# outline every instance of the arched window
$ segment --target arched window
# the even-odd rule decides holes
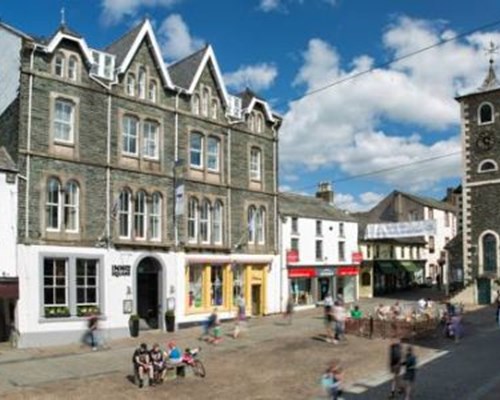
[[[47,183],[46,206],[46,226],[47,230],[59,230],[61,218],[60,217],[60,210],[61,198],[60,194],[61,186],[59,181],[55,178],[50,178]]]
[[[482,240],[483,260],[483,272],[497,272],[497,239],[492,233],[488,233],[483,236]]]
[[[194,197],[190,197],[188,205],[188,241],[192,243],[197,242],[198,236],[198,217],[199,205],[198,200]]]
[[[248,115],[248,119],[247,121],[248,127],[250,131],[254,131],[255,127],[254,115],[255,114],[251,113]]]
[[[123,190],[119,196],[118,207],[119,229],[119,238],[130,238],[131,234],[131,193],[127,190]]]
[[[135,96],[135,86],[136,84],[135,75],[131,73],[130,72],[127,76],[126,85],[126,91],[127,95],[131,96]]]
[[[363,272],[361,278],[361,282],[362,286],[370,286],[371,284],[371,274],[368,272]]]
[[[136,196],[134,207],[134,234],[135,238],[140,239],[145,239],[146,235],[146,195],[144,191],[139,191]]]
[[[55,56],[54,63],[54,73],[56,76],[63,77],[65,76],[65,58],[64,54],[60,53],[59,53]]]
[[[496,171],[498,170],[498,166],[496,162],[494,160],[488,159],[489,160],[485,160],[481,161],[478,167],[478,171],[479,173]]]
[[[192,113],[196,115],[199,115],[200,113],[200,98],[198,94],[194,94],[192,97],[191,103]]]
[[[212,230],[213,242],[216,244],[221,244],[222,242],[223,217],[223,206],[221,201],[217,201],[214,206],[213,213],[213,232]]]
[[[199,168],[203,167],[203,136],[199,133],[193,132],[195,133],[191,133],[190,140],[190,166]]]
[[[256,214],[255,222],[256,242],[259,244],[264,244],[265,242],[265,222],[266,214],[265,209],[264,207],[260,207]]]
[[[217,98],[212,100],[211,109],[211,115],[212,119],[217,119],[218,117],[218,112],[219,106]]]
[[[156,192],[152,196],[150,216],[150,234],[152,240],[161,240],[161,231],[162,209],[162,197],[160,193]]]
[[[139,68],[138,79],[138,95],[140,99],[145,99],[146,97],[146,71],[144,67]]]
[[[202,96],[201,111],[203,116],[208,116],[209,112],[209,108],[210,92],[208,88],[203,88],[202,92]]]
[[[78,184],[74,181],[69,181],[66,185],[64,193],[64,226],[67,231],[77,232],[79,229],[79,189]]]
[[[156,81],[152,80],[151,79],[149,83],[148,94],[148,100],[152,102],[156,102],[157,96],[157,86]]]
[[[256,132],[258,133],[262,133],[263,131],[263,125],[264,123],[262,114],[258,113],[256,117]]]
[[[482,124],[486,124],[494,122],[494,111],[493,106],[489,103],[485,103],[479,106],[479,123]]]
[[[78,78],[78,60],[76,56],[73,55],[69,57],[68,66],[68,78],[71,80],[76,81]]]
[[[248,219],[247,223],[248,231],[248,243],[253,243],[255,242],[256,234],[256,209],[254,206],[250,206],[248,210]]]
[[[202,243],[210,243],[210,222],[211,206],[209,200],[204,200],[200,212],[200,239]]]

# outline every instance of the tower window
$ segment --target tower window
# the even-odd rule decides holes
[[[493,106],[489,103],[482,103],[484,104],[480,105],[478,113],[479,113],[479,124],[486,124],[493,123],[494,121],[494,111]]]

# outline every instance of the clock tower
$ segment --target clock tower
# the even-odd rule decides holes
[[[495,291],[500,288],[497,283],[500,276],[500,160],[500,83],[496,76],[493,57],[498,48],[492,44],[487,51],[490,56],[488,73],[482,85],[474,92],[457,97],[461,111],[461,128],[463,175],[463,231],[463,264],[465,284],[470,286],[471,300],[480,304],[488,304],[493,300]]]

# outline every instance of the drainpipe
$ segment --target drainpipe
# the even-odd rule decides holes
[[[228,203],[227,207],[228,223],[228,230],[227,228],[228,236],[228,243],[232,248],[232,237],[231,220],[232,222],[231,213],[231,192],[232,194],[231,187],[231,132],[232,134],[231,128],[228,128],[227,135],[228,133],[228,152],[227,171],[228,179],[227,177],[228,187]]]
[[[280,221],[279,206],[279,193],[278,186],[279,162],[278,145],[277,122],[276,120],[272,127],[273,135],[273,170],[275,175],[273,184],[274,202],[274,223],[275,233],[274,244],[275,252],[278,252],[279,256],[279,273],[280,295],[280,312],[283,312],[283,298],[284,294],[283,281],[283,273],[285,262],[284,255],[280,245],[278,244],[282,243],[282,225]]]
[[[174,126],[174,172],[174,210],[173,219],[174,225],[174,240],[176,252],[178,250],[179,242],[178,223],[178,219],[175,212],[176,204],[177,198],[176,200],[177,180],[177,164],[179,160],[179,102],[179,97],[182,93],[186,93],[186,91],[180,87],[176,87],[177,92],[175,98],[175,103]]]

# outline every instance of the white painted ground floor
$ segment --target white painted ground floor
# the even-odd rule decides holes
[[[233,318],[236,310],[235,299],[240,295],[245,299],[247,314],[256,316],[280,312],[284,308],[283,275],[277,255],[262,255],[240,254],[227,255],[150,252],[130,250],[51,246],[34,246],[18,245],[18,266],[19,298],[15,304],[14,321],[18,334],[18,347],[47,346],[80,341],[87,327],[88,315],[95,312],[100,314],[100,327],[108,339],[129,336],[129,320],[131,315],[138,315],[141,320],[141,327],[147,329],[165,329],[165,311],[174,310],[178,326],[196,323],[206,319],[213,309],[217,308],[221,319]]]

